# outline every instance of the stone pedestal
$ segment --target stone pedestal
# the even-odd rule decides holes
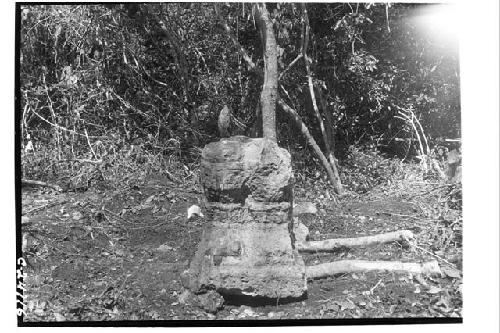
[[[253,139],[242,136],[236,136],[209,144],[204,149],[202,154],[201,179],[206,198],[207,224],[197,251],[188,270],[183,273],[181,279],[184,286],[196,295],[213,289],[224,296],[248,296],[278,299],[304,297],[307,289],[304,263],[295,246],[292,224],[293,183],[290,156],[286,150],[279,148],[275,142],[263,138]]]

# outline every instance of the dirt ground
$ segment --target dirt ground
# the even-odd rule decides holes
[[[396,242],[366,248],[344,249],[331,253],[303,254],[307,265],[344,259],[387,260],[417,262],[437,259],[445,274],[435,277],[383,272],[343,274],[324,279],[308,281],[308,298],[301,302],[253,307],[226,304],[222,310],[214,314],[208,313],[194,305],[179,304],[182,289],[179,276],[187,267],[196,249],[205,220],[201,218],[187,221],[186,211],[188,207],[199,202],[202,191],[195,185],[179,186],[163,177],[150,178],[139,186],[114,190],[105,187],[80,193],[59,193],[41,188],[23,188],[22,196],[24,248],[24,258],[28,259],[24,322],[136,320],[181,320],[212,319],[220,320],[378,318],[462,317],[461,230],[454,227],[461,224],[461,212],[450,209],[439,216],[432,198],[379,189],[362,196],[348,195],[336,202],[328,190],[308,184],[295,184],[295,202],[312,201],[318,208],[318,213],[300,216],[301,221],[310,229],[310,239],[353,237],[406,229],[414,231],[421,249]],[[431,185],[414,183],[412,187],[415,193],[426,192]]]

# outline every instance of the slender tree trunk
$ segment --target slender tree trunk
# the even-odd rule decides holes
[[[315,91],[322,109],[325,116],[325,121],[326,125],[325,127],[327,139],[329,143],[331,151],[335,153],[335,141],[333,127],[333,122],[332,115],[330,111],[325,97],[322,92],[321,87],[317,86]]]
[[[317,155],[326,171],[330,180],[332,184],[336,183],[335,179],[337,179],[335,173],[327,159],[310,133],[307,127],[298,114],[295,110],[288,106],[284,100],[277,95],[277,102],[284,111],[288,115],[295,121],[298,126],[316,155]],[[250,69],[255,70],[257,69],[256,65],[243,47],[237,42],[235,38],[230,38],[236,45],[243,58],[247,61],[247,65],[248,65]],[[232,35],[231,31],[228,25],[223,23],[224,28],[227,34],[231,37]],[[262,72],[257,72],[262,77]],[[300,60],[300,57],[295,58]],[[219,17],[221,21],[223,19]]]
[[[342,185],[336,165],[336,161],[330,146],[330,138],[327,134],[323,120],[323,118],[318,108],[316,99],[310,66],[311,59],[307,55],[307,49],[309,41],[309,21],[305,3],[301,3],[302,11],[303,29],[302,38],[303,38],[301,50],[307,74],[309,91],[314,112],[319,123],[325,147],[326,155],[333,171],[334,171],[334,175],[332,179],[332,184],[336,193],[341,195],[342,191]],[[328,110],[322,110],[326,113]]]
[[[259,24],[262,35],[263,44],[264,72],[264,79],[260,102],[262,115],[263,131],[263,137],[277,142],[276,129],[276,110],[278,70],[277,61],[277,46],[273,28],[273,25],[266,7],[265,4],[256,4],[256,10]]]
[[[188,68],[185,55],[183,53],[182,49],[181,44],[178,37],[171,27],[164,21],[158,21],[159,24],[164,34],[168,40],[171,45],[174,52],[175,59],[178,65],[178,71],[182,87],[183,95],[183,102],[187,107],[191,102],[191,98],[189,92],[189,85],[190,81],[187,68]]]
[[[280,98],[278,100],[278,105],[293,119],[303,135],[305,136],[308,143],[311,147],[319,159],[333,185],[335,181],[335,175],[333,170],[330,164],[318,145],[299,115],[295,110],[290,107]]]
[[[318,96],[320,101],[321,107],[325,116],[327,140],[328,140],[330,146],[330,150],[328,151],[330,163],[332,164],[332,168],[334,172],[335,176],[338,182],[338,186],[341,193],[342,190],[342,185],[341,183],[338,169],[339,169],[337,160],[335,157],[335,139],[333,127],[333,121],[332,116],[328,107],[328,105],[321,91],[321,87],[317,87]]]

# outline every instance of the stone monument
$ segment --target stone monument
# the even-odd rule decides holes
[[[279,148],[274,141],[262,138],[250,138],[243,136],[235,136],[208,144],[203,150],[200,175],[206,201],[206,226],[194,257],[188,269],[180,276],[184,287],[196,295],[215,291],[225,298],[254,298],[278,300],[304,298],[307,292],[305,265],[295,246],[295,237],[292,224],[293,186],[293,178],[290,155],[285,149]]]

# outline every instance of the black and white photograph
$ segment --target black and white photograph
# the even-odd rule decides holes
[[[17,326],[235,326],[415,324],[459,324],[463,323],[464,253],[475,244],[464,242],[462,151],[463,120],[460,30],[464,29],[455,3],[335,2],[242,3],[203,2],[83,3],[16,3],[16,66],[15,109]],[[488,266],[488,252],[480,259]]]

